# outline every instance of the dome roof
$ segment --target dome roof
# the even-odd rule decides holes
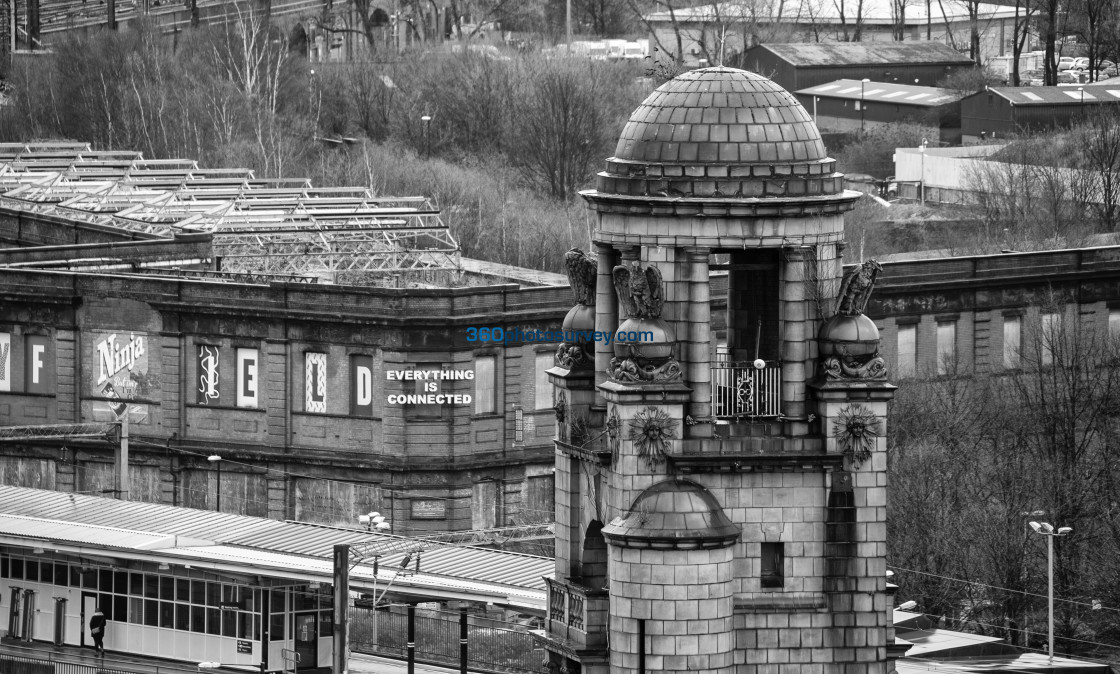
[[[670,549],[722,548],[734,543],[740,535],[740,529],[730,521],[713,495],[700,484],[683,477],[660,482],[649,487],[639,495],[626,515],[615,519],[601,530],[610,544],[626,547],[642,547]]]
[[[822,356],[843,355],[855,356],[871,354],[877,352],[880,341],[880,333],[873,320],[861,313],[854,315],[836,314],[823,323],[818,333],[820,351]]]
[[[622,133],[606,171],[599,174],[596,187],[601,194],[679,197],[788,197],[833,195],[842,192],[841,175],[834,173],[835,161],[828,157],[818,129],[809,114],[793,95],[762,75],[722,66],[689,71],[660,86],[633,112]]]

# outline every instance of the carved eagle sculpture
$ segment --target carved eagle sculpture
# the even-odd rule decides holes
[[[565,255],[564,259],[568,280],[576,299],[577,304],[590,306],[595,304],[597,278],[597,263],[595,259],[585,254],[581,249],[572,247]]]
[[[853,316],[862,314],[873,290],[878,275],[882,269],[881,265],[873,258],[864,262],[858,267],[846,274],[842,284],[839,307],[837,311],[839,315]]]
[[[651,264],[643,269],[638,261],[634,260],[627,265],[616,266],[612,272],[615,287],[620,303],[625,307],[629,317],[648,319],[659,318],[664,302],[661,272]]]

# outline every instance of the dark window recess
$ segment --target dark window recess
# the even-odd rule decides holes
[[[779,259],[777,251],[751,251],[732,251],[730,258],[728,302],[728,346],[731,353],[731,360],[736,362],[753,361],[756,357],[765,360],[777,360],[779,356],[779,294],[778,283]]]
[[[206,608],[199,605],[193,605],[190,607],[191,611],[191,631],[194,633],[205,633],[205,618]]]
[[[761,543],[761,587],[782,587],[784,579],[783,574],[784,558],[783,543]]]
[[[175,603],[176,621],[176,629],[184,631],[190,631],[190,611],[191,607],[189,604]]]

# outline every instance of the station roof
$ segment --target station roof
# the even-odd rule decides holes
[[[356,529],[253,517],[149,503],[126,501],[86,495],[0,485],[0,543],[77,553],[210,567],[236,573],[332,582],[333,545],[365,546],[385,542],[398,551],[382,554],[376,578],[371,562],[356,565],[351,573],[351,587],[356,590],[384,585],[395,576],[412,538]],[[553,559],[478,547],[426,544],[421,555],[421,571],[395,580],[394,587],[405,593],[437,599],[459,599],[485,601],[529,611],[542,611],[545,606],[544,576],[553,573]]]
[[[788,63],[800,67],[825,66],[832,67],[858,65],[931,65],[954,64],[971,67],[973,60],[946,45],[936,41],[883,42],[832,43],[828,42],[798,43],[764,43],[758,46],[760,50],[769,51]]]
[[[988,91],[1009,101],[1016,106],[1083,105],[1107,103],[1115,104],[1120,103],[1120,82],[1101,85],[1089,85],[1054,87],[989,87]],[[981,96],[986,92],[978,92],[972,96]]]
[[[799,90],[796,94],[850,100],[863,100],[869,102],[877,102],[920,107],[936,107],[960,100],[967,95],[953,90],[905,84],[874,82],[865,82],[849,79],[843,79]]]
[[[987,657],[970,657],[957,660],[944,660],[911,657],[912,650],[907,656],[896,661],[897,674],[975,674],[981,672],[1004,672],[1022,674],[1033,672],[1047,672],[1062,671],[1068,674],[1107,674],[1110,670],[1107,664],[1056,656],[1051,663],[1046,655],[1039,653],[1021,653],[1007,656]]]

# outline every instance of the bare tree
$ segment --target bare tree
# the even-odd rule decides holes
[[[1077,130],[1076,138],[1084,168],[1091,177],[1092,189],[1087,202],[1097,218],[1100,229],[1108,232],[1115,231],[1120,223],[1120,118],[1110,111],[1106,111],[1102,105],[1095,110]]]

